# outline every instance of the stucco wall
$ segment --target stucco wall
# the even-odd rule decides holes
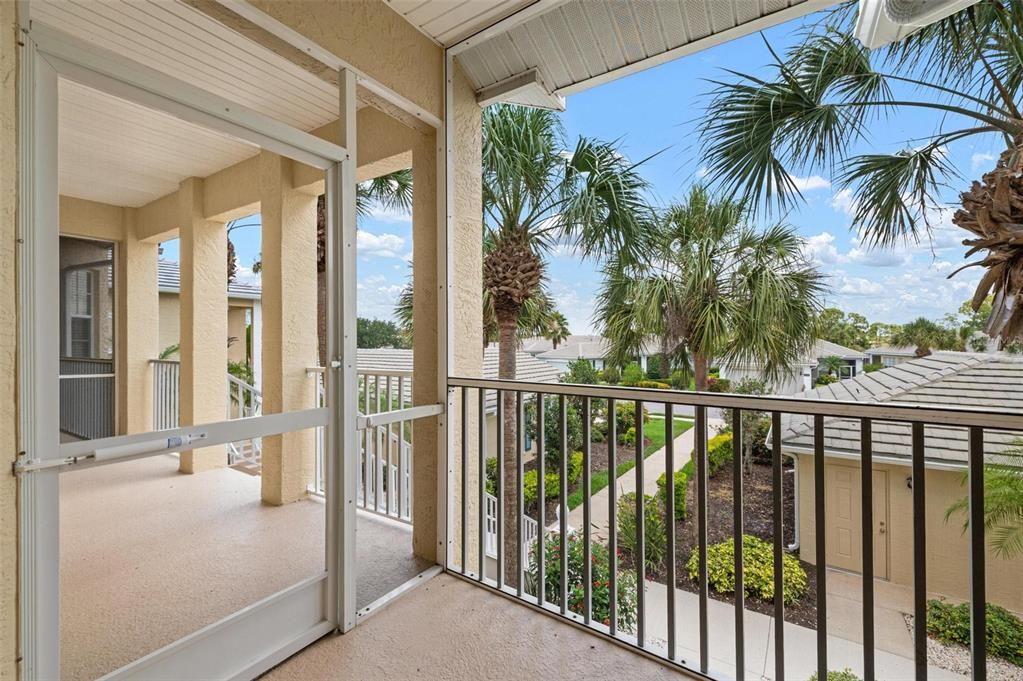
[[[961,472],[928,468],[926,478],[927,522],[927,588],[929,592],[961,600],[969,599],[969,537],[963,533],[962,516],[945,521],[946,509],[966,494]],[[886,471],[888,480],[888,531],[889,576],[892,583],[913,587],[913,571],[912,491],[906,483],[912,472],[908,466],[879,464],[874,466],[875,471]],[[1023,590],[1019,586],[1019,577],[1023,572],[1023,556],[1008,561],[997,557],[989,550],[986,557],[987,601],[1023,613]],[[814,545],[815,538],[813,473],[814,456],[804,455],[799,458],[800,557],[811,563],[816,563]],[[834,464],[858,467],[856,461],[841,459]],[[874,489],[874,495],[882,494],[881,490]],[[826,488],[825,495],[833,492]]]
[[[16,558],[17,544],[16,480],[9,472],[16,455],[16,401],[15,364],[16,342],[16,286],[15,254],[17,214],[17,151],[16,112],[17,34],[16,3],[0,1],[0,147],[3,151],[0,155],[0,321],[0,395],[0,462],[4,472],[0,477],[0,681],[14,681],[17,670],[17,628],[16,607],[17,563]]]
[[[180,335],[180,316],[179,295],[171,292],[159,292],[159,339],[157,352],[161,352],[167,347],[179,343]],[[251,301],[246,299],[228,298],[228,337],[236,337],[237,341],[228,348],[228,361],[244,362],[246,358],[246,345],[245,341],[246,313],[252,306]],[[174,353],[166,359],[180,359],[180,353]]]
[[[380,0],[346,0],[342,2],[331,0],[247,0],[252,5],[309,38],[358,69],[437,116],[442,118],[443,96],[443,53],[436,45]]]

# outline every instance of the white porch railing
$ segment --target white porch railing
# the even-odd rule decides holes
[[[487,556],[494,559],[498,558],[497,545],[497,498],[487,492],[486,496],[485,535],[485,546]],[[523,535],[524,552],[528,555],[536,543],[538,532],[538,524],[536,520],[527,516],[523,516]]]
[[[412,500],[412,423],[403,420],[383,425],[372,426],[361,431],[359,438],[360,445],[357,502],[360,508],[411,524]],[[374,372],[360,371],[357,375],[360,408],[358,414],[362,416],[403,409],[411,403],[411,372]],[[317,430],[314,480],[309,492],[322,495],[325,490],[325,434],[322,428]],[[326,406],[322,367],[308,369],[316,374],[316,406]]]
[[[149,361],[153,368],[153,430],[165,430],[179,427],[180,399],[180,361],[159,359]],[[262,414],[262,394],[254,386],[230,374],[227,374],[227,418],[232,419],[256,416]],[[254,438],[229,444],[227,448],[229,465],[248,462],[258,465],[261,459],[261,438]]]

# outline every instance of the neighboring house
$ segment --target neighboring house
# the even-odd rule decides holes
[[[769,392],[773,394],[786,395],[811,389],[820,375],[827,372],[820,363],[827,357],[839,357],[843,362],[840,372],[841,378],[850,378],[862,373],[864,364],[867,359],[866,354],[826,340],[818,339],[809,353],[780,376],[768,383]],[[723,362],[720,365],[720,377],[735,383],[746,378],[760,378],[763,374],[762,367],[758,364],[730,365]]]
[[[869,373],[803,393],[799,397],[852,401],[1018,410],[1023,417],[1023,360],[1001,355],[941,351],[925,358],[908,360],[895,367]],[[967,493],[962,479],[967,460],[967,429],[943,425],[925,426],[928,591],[960,599],[969,598],[968,538],[963,532],[963,518],[958,516],[945,520],[945,510]],[[907,423],[873,421],[873,483],[875,576],[902,585],[913,586],[913,552],[911,456],[911,427]],[[833,567],[857,572],[861,570],[860,424],[857,419],[825,418],[825,503],[827,562]],[[797,535],[802,559],[815,563],[813,425],[810,416],[786,415],[782,421],[782,451],[796,460]],[[989,552],[986,565],[988,601],[1016,611],[1023,611],[1023,591],[1019,587],[1019,575],[1023,573],[1023,557],[1005,560]],[[985,430],[986,461],[999,460],[997,455],[1021,440],[1019,433]]]
[[[253,329],[252,341],[257,342],[260,329],[260,311],[261,289],[259,283],[244,283],[237,280],[228,284],[227,298],[228,312],[228,336],[225,342],[229,342],[228,357],[230,361],[247,362],[255,367],[254,358],[256,354],[246,338],[246,328],[251,325]],[[179,263],[161,259],[158,264],[159,318],[159,346],[161,351],[180,342],[180,274]],[[168,359],[178,359],[178,352],[168,355]]]
[[[357,356],[357,369],[360,374],[389,373],[406,373],[411,376],[413,369],[413,349],[400,349],[382,348],[380,349],[359,349]],[[532,356],[525,352],[519,351],[516,358],[517,366],[516,380],[543,383],[557,383],[563,371],[555,365]],[[486,434],[488,442],[488,457],[494,457],[497,453],[497,395],[492,391],[488,393],[485,405],[486,419]],[[490,345],[485,349],[483,361],[483,373],[482,378],[494,380],[498,378],[498,346]],[[527,435],[524,459],[529,460],[534,456],[536,451],[535,442]],[[411,405],[411,380],[403,382],[402,387],[406,405]],[[397,390],[396,383],[393,389]]]
[[[916,359],[916,352],[917,348],[913,346],[880,346],[870,348],[864,351],[868,357],[871,364],[879,364],[885,367],[892,367],[903,362]]]
[[[596,370],[603,370],[605,366],[605,358],[609,349],[609,342],[605,337],[598,335],[571,335],[555,349],[551,341],[543,338],[529,338],[522,341],[522,351],[567,371],[569,363],[579,359],[586,359]],[[653,341],[645,343],[637,360],[645,372],[649,358],[661,351]]]

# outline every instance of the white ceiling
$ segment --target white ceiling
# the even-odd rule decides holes
[[[628,74],[835,4],[837,0],[569,0],[555,3],[545,11],[516,24],[512,16],[510,28],[461,52],[458,58],[478,91],[535,68],[550,91],[557,95],[567,95]],[[431,4],[441,0],[427,0]]]
[[[450,46],[507,16],[525,7],[533,4],[536,0],[385,0],[389,5],[420,31],[442,46]]]
[[[32,18],[186,82],[214,93],[305,131],[319,127],[338,118],[338,93],[335,87],[230,29],[203,13],[181,2],[162,0],[31,0]]]
[[[59,190],[61,194],[120,206],[139,207],[176,190],[180,181],[192,176],[203,177],[258,153],[258,149],[241,141],[134,103],[126,101],[61,78],[59,82],[59,129],[58,160]]]
[[[338,89],[182,2],[163,0],[33,0],[30,4],[33,19],[206,90],[228,98],[306,132],[338,119]],[[60,86],[59,138],[59,181],[62,194],[116,205],[137,207],[176,190],[180,180],[193,176],[204,177],[257,153],[258,149],[235,139],[62,79]]]

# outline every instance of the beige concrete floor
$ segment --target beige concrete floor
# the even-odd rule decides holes
[[[314,681],[320,679],[404,679],[449,680],[473,679],[591,681],[610,679],[642,679],[652,681],[683,678],[680,674],[653,661],[497,595],[488,590],[442,574],[403,596],[344,636],[330,636],[300,652],[264,676],[265,681]]]
[[[63,474],[61,481],[61,679],[94,679],[324,569],[325,506],[320,500],[308,499],[276,508],[260,503],[260,478],[226,468],[193,475],[178,474],[175,456],[159,456]],[[411,555],[411,527],[360,512],[357,524],[357,601],[360,608],[411,578],[428,566]]]

